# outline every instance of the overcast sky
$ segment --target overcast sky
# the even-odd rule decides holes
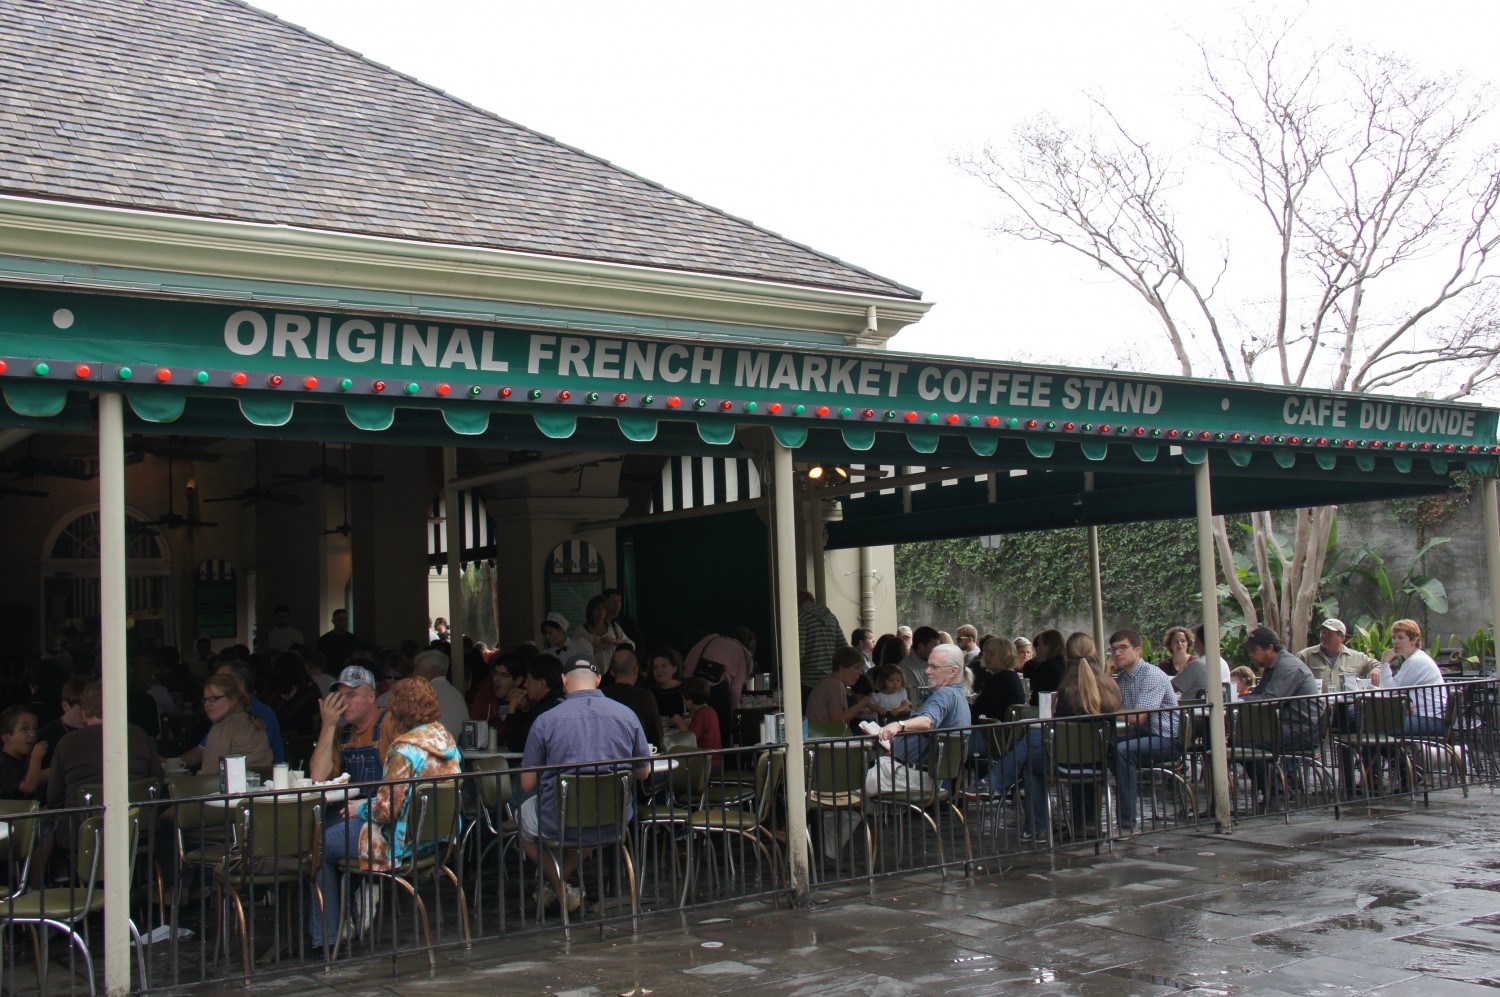
[[[1305,9],[1284,4],[1194,2],[1078,3],[963,2],[638,0],[629,3],[561,0],[259,0],[256,5],[434,86],[757,224],[923,291],[934,310],[892,345],[908,351],[1100,366],[1113,359],[1172,372],[1152,319],[1135,297],[1060,251],[1012,244],[985,232],[996,203],[984,187],[949,164],[952,154],[1005,139],[1014,123],[1038,113],[1081,114],[1085,90],[1133,112],[1133,122],[1171,127],[1179,116],[1172,102],[1191,82],[1194,37],[1224,34],[1241,15]],[[1496,0],[1430,0],[1420,5],[1379,0],[1316,0],[1304,17],[1322,38],[1363,41],[1438,69],[1461,68],[1490,77],[1500,19]]]

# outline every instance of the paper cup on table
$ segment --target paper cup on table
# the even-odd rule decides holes
[[[283,790],[291,787],[289,766],[285,763],[280,763],[273,766],[272,784],[275,789]]]
[[[1051,719],[1053,715],[1053,703],[1054,693],[1050,692],[1040,692],[1038,695],[1038,714],[1039,718],[1044,720]]]
[[[488,728],[487,744],[488,750],[495,751],[499,749],[498,731],[493,725]]]

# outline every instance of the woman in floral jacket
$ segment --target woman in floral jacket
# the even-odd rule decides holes
[[[441,705],[428,679],[413,676],[394,683],[388,707],[390,720],[399,733],[390,746],[384,765],[384,784],[343,821],[329,824],[324,830],[323,863],[317,875],[324,902],[323,917],[313,916],[313,944],[321,946],[340,925],[339,866],[344,859],[357,856],[363,868],[389,870],[411,857],[417,815],[412,809],[414,779],[431,779],[459,774],[461,757],[454,739],[441,722]],[[361,928],[373,920],[375,890],[362,890]]]

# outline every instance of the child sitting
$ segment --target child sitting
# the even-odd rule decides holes
[[[669,720],[670,725],[679,730],[688,730],[696,736],[698,750],[721,750],[723,746],[717,712],[708,706],[710,687],[706,681],[695,676],[682,683],[681,689],[685,712],[681,715],[673,715]],[[722,767],[722,757],[716,753],[712,758],[711,767],[717,771]]]
[[[878,712],[882,724],[910,715],[912,708],[905,691],[905,677],[901,668],[894,664],[885,664],[877,670],[874,683],[877,691],[870,696],[871,703]]]
[[[3,748],[0,752],[0,799],[14,800],[43,799],[49,772],[40,766],[48,745],[37,745],[37,716],[24,707],[19,705],[10,707],[0,714],[0,734],[3,738]]]

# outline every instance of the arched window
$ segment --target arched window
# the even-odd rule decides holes
[[[584,623],[584,610],[589,600],[603,591],[605,576],[603,559],[591,545],[581,540],[571,540],[557,545],[550,554],[544,568],[544,584],[547,597],[545,605],[547,610],[561,612],[571,626]]]
[[[98,506],[91,506],[65,515],[44,541],[41,568],[44,649],[98,644],[100,629],[100,527]],[[126,553],[127,590],[126,595],[127,625],[131,650],[179,644],[170,550],[160,529],[145,525],[149,518],[133,510],[127,510]]]

